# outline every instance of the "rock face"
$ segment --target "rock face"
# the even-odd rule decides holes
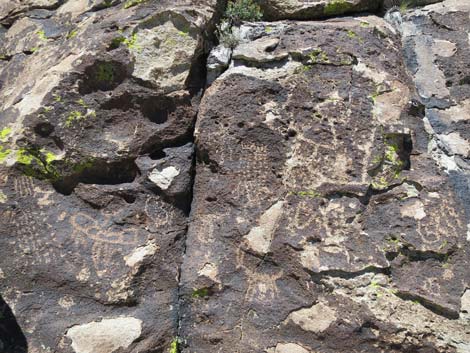
[[[0,352],[128,353],[229,352],[249,353],[470,352],[470,281],[469,262],[470,220],[469,174],[470,138],[466,124],[470,116],[469,56],[470,2],[450,0],[422,7],[390,11],[384,18],[378,16],[389,4],[382,1],[344,0],[295,1],[259,0],[266,22],[246,22],[234,30],[240,42],[232,49],[214,45],[214,31],[227,2],[214,0],[154,1],[80,1],[8,1],[0,4],[0,301]],[[419,6],[437,2],[417,1]]]
[[[464,328],[466,320],[458,320],[462,296],[468,284],[467,223],[463,203],[452,183],[438,168],[428,151],[428,142],[420,102],[405,69],[398,31],[379,18],[371,16],[321,22],[265,23],[246,27],[245,32],[254,34],[250,40],[234,49],[231,66],[206,92],[201,104],[197,126],[198,159],[194,199],[182,277],[186,299],[183,335],[188,341],[188,351],[224,351],[226,346],[237,352],[283,351],[340,352],[418,351],[424,347],[429,351],[453,351],[452,345],[464,353],[469,338]],[[191,290],[207,288],[206,298],[191,298]],[[460,16],[468,20],[468,10]]]
[[[199,68],[204,66],[206,31],[211,32],[217,11],[216,1],[147,2],[100,2],[80,1],[56,2],[36,1],[20,5],[13,1],[2,14],[10,14],[0,35],[0,96],[1,144],[0,148],[1,212],[1,294],[17,316],[19,326],[27,335],[29,352],[46,352],[109,353],[117,351],[152,352],[168,350],[177,334],[178,280],[191,197],[193,162],[192,132],[204,78]],[[18,352],[10,345],[8,352]]]

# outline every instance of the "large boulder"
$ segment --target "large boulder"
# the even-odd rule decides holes
[[[7,26],[0,33],[0,226],[2,230],[0,240],[0,293],[13,312],[28,343],[29,352],[110,353],[120,349],[129,352],[161,352],[170,350],[178,329],[178,280],[191,197],[193,155],[192,132],[204,78],[200,68],[206,49],[206,32],[212,32],[217,5],[215,1],[188,1],[178,2],[111,1],[25,2],[2,4],[1,13],[11,16],[1,22]],[[19,353],[18,347],[1,335],[1,351]]]
[[[445,174],[441,172],[428,152],[422,105],[405,68],[399,32],[381,18],[368,16],[321,22],[283,22],[246,25],[240,29],[249,39],[234,49],[230,66],[207,90],[201,104],[196,128],[197,166],[192,213],[182,271],[183,318],[181,335],[188,341],[184,352],[451,352],[468,350],[467,320],[460,316],[462,296],[469,284],[467,225],[463,204]]]

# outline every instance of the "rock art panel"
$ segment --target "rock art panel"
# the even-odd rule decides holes
[[[99,353],[169,351],[178,331],[178,281],[191,200],[194,149],[192,133],[204,80],[199,67],[206,49],[207,34],[213,30],[218,4],[214,1],[153,2],[137,1],[49,1],[3,2],[0,6],[0,177],[1,278],[0,291],[25,335],[29,352]]]
[[[277,22],[245,24],[240,29],[246,39],[234,49],[229,67],[207,90],[201,103],[196,129],[197,159],[194,196],[182,273],[182,319],[183,352],[216,351],[249,352],[394,352],[408,351],[465,352],[466,322],[460,315],[462,296],[468,285],[467,256],[468,250],[465,208],[450,180],[439,168],[428,151],[426,128],[419,96],[405,67],[400,31],[379,17],[363,16],[318,22]],[[440,328],[426,325],[432,319]],[[445,45],[446,54],[454,49]]]

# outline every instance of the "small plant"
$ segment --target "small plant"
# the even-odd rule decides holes
[[[244,21],[258,21],[262,19],[263,15],[259,6],[251,0],[236,0],[234,1],[230,1],[225,12],[225,18],[229,20],[232,25],[240,25]]]
[[[238,36],[233,32],[233,28],[229,25],[228,21],[224,21],[219,25],[217,26],[217,30],[216,34],[219,41],[219,43],[228,48],[234,49],[232,48],[234,48],[238,45],[240,40]]]
[[[100,63],[97,68],[96,77],[97,81],[106,82],[110,82],[114,81],[114,69],[111,63]]]
[[[383,5],[383,9],[387,12],[399,11],[401,14],[405,14],[406,12],[409,8],[417,5],[417,1],[415,0],[385,0]]]
[[[217,27],[216,34],[220,44],[221,44],[228,48],[233,48],[237,46],[240,41],[239,35],[233,30],[233,26],[240,26],[241,23],[245,21],[258,21],[262,19],[263,15],[260,6],[251,0],[233,0],[228,3],[222,22]]]

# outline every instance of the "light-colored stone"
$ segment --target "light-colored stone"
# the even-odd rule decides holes
[[[470,155],[470,143],[466,139],[462,138],[458,132],[454,132],[446,135],[439,135],[440,139],[450,153],[460,155],[466,158]]]
[[[318,333],[325,331],[333,322],[337,319],[335,311],[325,304],[320,302],[311,307],[292,312],[288,317],[286,321],[290,320],[301,327],[303,330]]]
[[[415,220],[420,220],[426,217],[426,213],[425,212],[423,203],[419,200],[413,200],[411,201],[406,203],[402,206],[400,211],[402,216],[403,217],[407,217],[417,219]]]
[[[438,112],[439,116],[447,123],[450,123],[470,120],[470,99],[468,99],[463,101],[459,104],[451,107],[447,109],[443,109]]]
[[[243,43],[236,47],[233,53],[232,58],[236,60],[242,60],[250,62],[257,62],[261,63],[280,60],[284,59],[288,57],[288,52],[282,52],[275,55],[271,54],[271,51],[274,50],[280,41],[278,38],[261,38],[248,43]]]
[[[172,166],[170,166],[160,171],[157,169],[155,169],[150,173],[149,178],[152,182],[154,182],[157,186],[163,190],[167,190],[170,186],[175,177],[179,175],[180,171],[176,168]]]
[[[259,221],[259,225],[251,229],[251,230],[245,238],[248,246],[253,250],[259,253],[263,254],[267,253],[271,244],[278,221],[282,214],[282,209],[285,201],[278,201],[272,206],[261,216]]]
[[[270,351],[273,353],[309,353],[310,351],[304,348],[298,344],[292,343],[278,343],[275,348]]]
[[[158,250],[159,249],[157,245],[153,242],[149,242],[147,245],[136,248],[133,252],[128,255],[124,257],[124,259],[126,263],[129,267],[133,267],[138,264],[142,262],[146,257],[154,255]]]
[[[212,49],[208,57],[207,62],[207,84],[211,84],[228,66],[231,58],[232,50],[222,45],[220,45]]]
[[[189,75],[192,59],[198,44],[197,33],[196,28],[191,25],[180,15],[176,13],[170,14],[159,14],[152,20],[148,21],[146,26],[138,29],[135,34],[136,42],[130,48],[135,58],[135,65],[134,76],[145,81],[150,83],[166,92],[181,90],[185,88],[185,82]],[[183,29],[178,27],[182,22],[187,27]],[[150,26],[155,23],[154,27]]]
[[[74,326],[67,331],[66,336],[72,340],[72,348],[77,353],[112,353],[121,348],[127,349],[136,339],[140,337],[142,329],[142,321],[133,317],[119,317],[121,318],[106,319],[97,322],[93,322],[81,325]]]

